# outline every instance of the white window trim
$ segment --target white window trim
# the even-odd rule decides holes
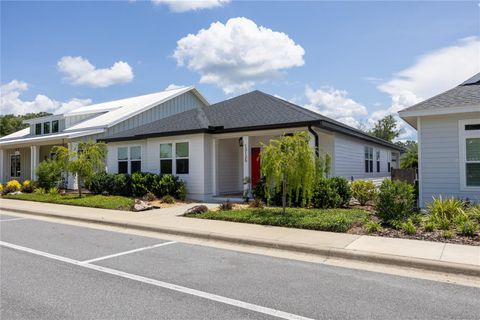
[[[171,160],[172,162],[172,171],[170,174],[174,175],[175,157],[174,151],[175,147],[175,143],[171,142],[161,142],[159,145],[159,170],[160,174],[164,174],[161,171],[161,161],[164,160]],[[171,157],[167,158],[163,158],[160,156],[161,150],[161,145],[167,145],[170,144],[171,146]]]
[[[376,172],[376,164],[374,165],[375,158],[374,153],[374,147],[366,145],[364,145],[364,159],[363,163],[364,169],[363,171],[367,174],[372,174]],[[369,161],[368,168],[370,170],[366,171],[365,170],[365,161],[367,160]],[[365,148],[368,148],[369,156],[368,160],[365,156]],[[370,168],[370,160],[372,162],[371,171]],[[370,152],[371,150],[371,154]]]
[[[459,120],[458,125],[459,123],[459,158],[460,180],[460,191],[480,191],[480,187],[474,187],[466,185],[466,153],[465,142],[467,138],[480,138],[480,132],[475,130],[471,132],[465,130],[465,125],[470,124],[476,124],[480,123],[480,119],[470,119],[466,120]]]
[[[176,140],[172,141],[163,141],[159,143],[159,154],[158,152],[159,162],[158,160],[159,169],[160,175],[161,173],[160,160],[167,160],[171,159],[172,161],[172,175],[181,176],[189,176],[190,174],[191,168],[190,161],[189,162],[188,173],[186,174],[177,174],[177,170],[176,161],[178,159],[186,159],[190,160],[191,151],[191,141],[189,140]],[[160,158],[160,145],[163,144],[172,144],[172,158]],[[177,157],[176,154],[176,144],[178,143],[188,143],[188,157]]]
[[[140,171],[143,172],[143,149],[142,145],[118,145],[116,151],[117,149],[117,157],[116,161],[117,165],[117,173],[119,172],[119,168],[118,163],[121,161],[127,162],[127,174],[132,174],[131,171],[131,160],[132,162],[131,155],[131,148],[134,147],[140,147],[140,159],[133,159],[133,161],[140,161]],[[127,148],[127,158],[126,160],[122,160],[118,159],[118,149],[120,149],[121,148]]]

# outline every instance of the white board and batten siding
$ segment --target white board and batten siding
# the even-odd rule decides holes
[[[431,201],[434,196],[468,198],[473,200],[480,201],[480,191],[474,190],[470,191],[466,190],[462,190],[460,178],[460,152],[459,147],[461,142],[459,135],[459,120],[480,119],[480,112],[464,114],[453,114],[438,116],[428,116],[420,117],[419,130],[420,185],[421,199],[421,206],[425,207],[427,203]]]
[[[399,152],[395,150],[387,148],[381,145],[365,141],[352,137],[337,133],[335,133],[334,144],[334,155],[332,160],[334,169],[333,176],[342,176],[350,180],[353,175],[353,179],[373,179],[390,176],[388,169],[388,162],[391,162],[391,152]],[[369,173],[365,172],[365,147],[373,147],[373,172]],[[377,172],[376,163],[376,151],[380,150],[380,172]]]

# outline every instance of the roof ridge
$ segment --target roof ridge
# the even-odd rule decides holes
[[[252,92],[257,92],[270,98],[272,98],[281,102],[291,107],[298,112],[302,113],[309,116],[312,116],[314,120],[323,120],[316,117],[326,117],[318,113],[312,111],[283,99],[276,97],[272,95],[259,90],[256,90]]]

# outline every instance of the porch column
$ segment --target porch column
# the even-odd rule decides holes
[[[250,178],[251,172],[251,167],[250,154],[251,150],[250,145],[249,136],[244,136],[242,137],[243,143],[243,154],[242,158],[243,160],[243,183],[248,177],[249,182],[243,184],[244,192],[247,192],[249,197],[251,194],[251,176]]]
[[[214,138],[212,144],[212,193],[213,197],[218,195],[217,186],[217,163],[218,143],[218,139]]]
[[[40,149],[39,151],[39,146],[33,145],[31,146],[30,147],[30,153],[31,157],[30,162],[31,166],[30,171],[31,174],[30,179],[33,181],[35,181],[37,177],[36,174],[36,170],[39,163],[39,155]]]
[[[72,174],[68,173],[67,178],[67,188],[73,190],[78,190],[78,185],[77,176]],[[77,151],[78,149],[78,143],[77,143],[71,142],[73,143],[68,143],[68,149],[70,150]]]
[[[5,182],[4,177],[5,168],[4,167],[5,162],[4,161],[4,150],[2,149],[0,149],[0,183],[4,183]]]

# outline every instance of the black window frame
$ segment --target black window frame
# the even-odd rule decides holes
[[[43,124],[41,123],[36,123],[35,126],[35,135],[40,135],[42,134],[42,130]]]
[[[54,133],[58,133],[59,131],[59,120],[53,120],[51,123],[51,132]]]
[[[44,122],[43,125],[43,134],[50,134],[51,130],[51,123],[49,122]]]
[[[19,154],[12,154],[10,158],[10,176],[13,177],[20,177],[21,175],[21,155]]]

